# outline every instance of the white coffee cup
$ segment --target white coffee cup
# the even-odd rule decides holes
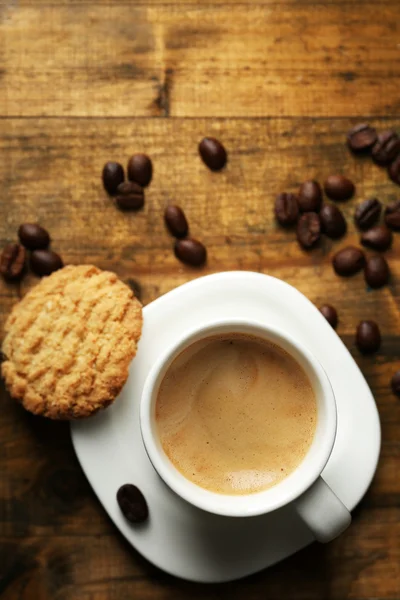
[[[336,401],[328,377],[319,362],[307,349],[286,333],[257,322],[229,319],[210,323],[192,330],[167,349],[151,369],[144,385],[140,408],[140,422],[143,441],[150,460],[158,474],[177,495],[193,505],[208,512],[228,517],[251,517],[271,512],[291,503],[319,542],[327,542],[337,537],[351,522],[350,513],[322,478],[321,474],[329,458],[334,445],[337,425]],[[202,488],[184,477],[176,468],[165,453],[158,436],[155,420],[155,407],[160,385],[170,365],[183,350],[195,342],[211,336],[229,333],[243,333],[273,342],[288,352],[306,372],[314,391],[317,403],[317,422],[315,434],[309,450],[300,465],[282,481],[267,490],[243,495],[220,494]]]

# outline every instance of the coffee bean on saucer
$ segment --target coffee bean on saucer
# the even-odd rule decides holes
[[[47,276],[63,267],[63,262],[60,256],[54,252],[49,250],[34,250],[31,255],[30,260],[30,266],[32,270],[36,275],[41,276]]]
[[[293,225],[297,222],[299,214],[299,210],[297,198],[294,194],[285,192],[277,195],[275,202],[275,215],[277,220],[281,225],[286,227]]]
[[[178,206],[170,205],[165,210],[164,216],[165,222],[171,234],[177,238],[182,238],[186,236],[188,232],[188,223],[185,215],[182,209]]]
[[[355,191],[355,187],[352,181],[345,177],[341,175],[330,175],[324,183],[324,190],[326,194],[330,199],[338,201],[345,201],[349,199],[353,196]]]
[[[318,214],[313,212],[306,212],[300,216],[297,226],[296,233],[299,244],[305,249],[310,249],[316,245],[319,242],[321,233],[321,226]]]
[[[349,276],[353,275],[362,269],[365,263],[365,256],[362,250],[353,246],[347,246],[335,254],[333,258],[333,266],[336,273],[341,276]]]
[[[119,183],[116,194],[116,202],[119,208],[123,210],[137,210],[143,207],[144,203],[144,193],[143,188],[137,183],[130,181]]]
[[[391,380],[391,387],[394,394],[400,397],[400,370],[399,369],[393,376]]]
[[[146,500],[138,487],[132,484],[124,484],[117,490],[117,501],[122,513],[128,521],[134,524],[142,523],[148,519],[149,512]]]
[[[114,195],[116,193],[118,185],[124,181],[124,171],[122,165],[119,163],[110,161],[105,164],[103,168],[102,176],[104,188],[110,195]]]
[[[322,191],[321,187],[318,182],[312,180],[308,180],[301,185],[299,190],[297,199],[299,208],[301,212],[319,212],[322,204]]]
[[[373,226],[379,219],[382,209],[382,205],[379,200],[375,198],[371,198],[364,201],[357,206],[354,219],[358,227],[363,230],[367,229]]]
[[[379,251],[385,251],[390,247],[392,243],[393,235],[390,229],[384,225],[376,225],[376,226],[363,233],[361,237],[361,243],[365,246],[373,249]]]
[[[336,329],[338,322],[338,315],[336,309],[332,306],[327,304],[322,306],[321,306],[319,310],[328,322],[332,327],[334,329]]]
[[[337,239],[341,237],[346,233],[347,229],[347,225],[344,217],[342,212],[336,205],[332,204],[324,204],[321,209],[319,215],[321,223],[321,228],[323,233],[329,237],[333,239]]]
[[[400,200],[395,201],[386,206],[385,215],[385,222],[387,226],[391,229],[396,231],[400,231]]]
[[[400,139],[396,132],[392,130],[388,130],[378,134],[377,140],[372,149],[371,155],[375,163],[381,166],[386,166],[393,162],[400,153]]]
[[[206,262],[207,254],[205,246],[199,241],[191,238],[180,240],[176,240],[174,248],[175,254],[177,258],[188,265],[197,267],[201,266]]]
[[[34,223],[25,223],[20,226],[18,230],[18,234],[21,244],[27,248],[31,250],[39,249],[43,249],[47,248],[50,242],[50,237],[47,231],[42,227],[38,224]]]
[[[366,283],[372,288],[378,288],[382,287],[388,283],[390,276],[390,272],[388,264],[385,258],[381,255],[377,255],[368,257],[364,269],[364,274]]]
[[[378,325],[373,321],[361,321],[358,326],[356,332],[356,342],[357,346],[362,353],[367,354],[376,352],[380,348],[381,342],[381,336],[380,331]]]
[[[347,142],[349,147],[352,151],[356,153],[360,152],[364,152],[371,149],[371,148],[375,143],[377,139],[377,134],[375,129],[370,126],[366,124],[358,124],[349,131],[347,138]]]
[[[227,160],[227,154],[225,149],[221,142],[215,138],[211,137],[206,137],[202,139],[199,145],[199,152],[202,159],[208,168],[214,171],[218,171],[222,169],[226,164]]]
[[[153,169],[151,159],[145,154],[135,154],[129,159],[127,169],[128,179],[139,184],[142,188],[148,186],[152,179]]]
[[[25,268],[25,264],[26,252],[24,247],[18,244],[7,244],[3,250],[0,257],[0,273],[5,279],[12,280],[17,280],[23,275]]]
[[[400,156],[399,156],[389,165],[388,170],[389,177],[393,180],[392,181],[398,185],[400,185]]]

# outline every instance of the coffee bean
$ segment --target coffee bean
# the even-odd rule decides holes
[[[320,239],[321,228],[320,221],[318,214],[313,212],[308,212],[301,215],[301,216],[297,224],[297,228],[296,232],[298,241],[301,246],[306,249],[310,249],[318,243]]]
[[[332,327],[334,329],[336,329],[338,322],[338,317],[336,309],[333,306],[329,305],[322,305],[319,310],[328,322]]]
[[[176,240],[174,248],[175,254],[178,259],[187,264],[195,267],[202,266],[206,262],[207,254],[205,246],[200,242],[196,240],[191,238],[180,240]]]
[[[388,172],[389,176],[392,180],[392,181],[398,185],[400,185],[400,156],[398,156],[390,165],[388,168]]]
[[[134,279],[130,278],[126,280],[126,283],[130,288],[133,292],[136,298],[140,301],[142,300],[142,287],[139,281],[138,281]]]
[[[347,142],[350,149],[354,152],[363,152],[369,150],[375,143],[377,139],[377,134],[375,129],[366,124],[358,124],[349,131],[347,138]]]
[[[222,169],[225,165],[227,161],[227,154],[225,149],[221,142],[216,139],[212,137],[206,137],[199,143],[199,152],[202,159],[208,168],[214,171],[218,171]]]
[[[321,187],[317,181],[310,180],[303,183],[300,187],[298,195],[298,202],[299,208],[301,212],[319,212],[322,204],[322,191]]]
[[[369,228],[373,226],[379,219],[381,213],[382,205],[378,199],[374,198],[366,200],[357,206],[354,219],[356,223],[359,228],[364,230]]]
[[[153,172],[152,162],[148,156],[144,154],[135,154],[129,159],[128,164],[127,171],[128,175],[128,179],[139,184],[142,188],[148,186],[151,181]]]
[[[118,185],[116,198],[116,202],[119,208],[123,210],[137,210],[143,207],[144,203],[144,192],[142,187],[138,184],[129,180],[128,182],[124,182]]]
[[[18,235],[21,243],[27,248],[31,250],[39,249],[43,249],[47,248],[50,242],[50,237],[48,233],[44,228],[37,224],[33,223],[25,223],[20,226],[18,231]]]
[[[182,238],[186,236],[188,232],[188,223],[185,215],[182,209],[178,206],[170,205],[165,210],[164,216],[165,222],[171,234],[177,238]]]
[[[117,501],[121,510],[121,511],[127,520],[134,524],[142,523],[148,519],[149,512],[147,503],[142,493],[137,486],[130,484],[124,484],[117,490]]]
[[[355,187],[352,181],[345,177],[341,175],[330,175],[326,180],[324,184],[324,189],[326,194],[330,199],[338,201],[344,201],[349,199],[353,196],[355,191]]]
[[[277,220],[281,225],[286,227],[293,225],[297,222],[299,214],[299,210],[297,198],[294,194],[290,193],[282,193],[277,195],[275,202],[275,215]]]
[[[341,276],[349,276],[353,275],[362,269],[365,263],[365,256],[362,250],[356,247],[348,246],[336,253],[333,258],[333,266],[336,273]]]
[[[391,246],[393,237],[392,233],[390,229],[383,225],[377,225],[362,234],[361,238],[361,242],[364,246],[380,251],[385,251]]]
[[[22,276],[25,269],[25,263],[26,253],[25,248],[18,244],[8,244],[4,248],[0,257],[0,273],[5,279],[14,280],[18,279]]]
[[[116,193],[118,185],[124,181],[124,171],[122,165],[116,162],[112,162],[110,161],[105,164],[103,168],[102,176],[104,188],[110,195],[114,195]]]
[[[393,376],[391,380],[391,384],[392,390],[394,394],[400,397],[400,370],[393,375]]]
[[[400,153],[400,139],[396,132],[389,130],[378,134],[377,140],[372,149],[372,157],[376,164],[382,166],[386,166],[393,162]]]
[[[379,288],[387,284],[390,276],[390,272],[388,264],[385,258],[380,255],[375,256],[367,257],[366,263],[364,269],[364,274],[366,283],[372,288]]]
[[[380,348],[381,342],[381,336],[379,328],[377,324],[373,321],[370,321],[361,321],[358,326],[356,332],[356,343],[359,349],[362,353],[367,354],[375,352]]]
[[[337,239],[341,237],[345,234],[347,229],[347,225],[344,217],[342,212],[336,205],[330,204],[324,204],[321,209],[319,215],[321,223],[322,232],[332,239]]]
[[[31,255],[30,261],[30,265],[32,270],[36,275],[41,276],[47,276],[63,267],[63,262],[60,256],[54,252],[49,250],[34,250]]]
[[[400,200],[395,201],[386,206],[385,215],[385,222],[387,226],[391,229],[396,231],[400,231]]]

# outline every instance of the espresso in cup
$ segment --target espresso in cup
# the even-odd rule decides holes
[[[238,495],[250,494],[271,488],[292,473],[302,461],[310,448],[315,433],[317,420],[317,404],[312,386],[304,370],[291,355],[275,344],[252,335],[240,334],[219,334],[195,342],[178,355],[169,367],[159,387],[155,410],[156,428],[163,450],[177,470],[189,480],[207,490],[221,494]]]

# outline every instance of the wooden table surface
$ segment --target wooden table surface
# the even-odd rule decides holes
[[[356,202],[375,195],[385,203],[400,196],[400,190],[369,159],[355,159],[345,147],[345,135],[351,124],[366,120],[380,129],[400,126],[400,45],[398,0],[255,0],[122,0],[93,2],[65,0],[0,0],[0,243],[14,241],[19,223],[37,220],[51,232],[54,247],[68,264],[89,263],[117,272],[124,281],[140,283],[144,305],[179,285],[203,274],[234,269],[253,270],[282,277],[318,304],[328,301],[337,307],[340,319],[338,332],[359,364],[375,396],[382,422],[383,442],[379,468],[371,488],[355,513],[352,528],[329,546],[314,545],[269,570],[237,583],[204,587],[177,580],[153,567],[126,543],[105,514],[80,469],[71,446],[68,425],[29,416],[2,391],[0,421],[0,597],[5,600],[243,599],[357,600],[400,599],[400,403],[388,388],[392,373],[400,367],[400,285],[399,234],[388,254],[393,276],[389,287],[367,293],[362,274],[345,281],[334,275],[329,258],[341,246],[359,241],[352,219]],[[301,252],[292,233],[278,229],[271,214],[275,194],[283,190],[294,191],[305,178],[322,179],[333,171],[349,175],[357,185],[356,199],[343,206],[350,226],[346,241],[327,241],[311,253]],[[147,192],[145,210],[136,214],[119,213],[102,189],[100,174],[105,160],[125,161],[133,152],[147,152],[154,161],[154,179]],[[185,208],[193,235],[204,241],[210,254],[207,266],[198,272],[177,262],[162,217],[164,207],[173,201]],[[354,346],[354,329],[361,318],[378,320],[384,340],[378,355],[362,358]],[[221,138],[229,153],[229,164],[221,174],[208,171],[198,157],[197,144],[205,134]],[[31,274],[20,285],[0,283],[2,325],[13,304],[37,281]]]

